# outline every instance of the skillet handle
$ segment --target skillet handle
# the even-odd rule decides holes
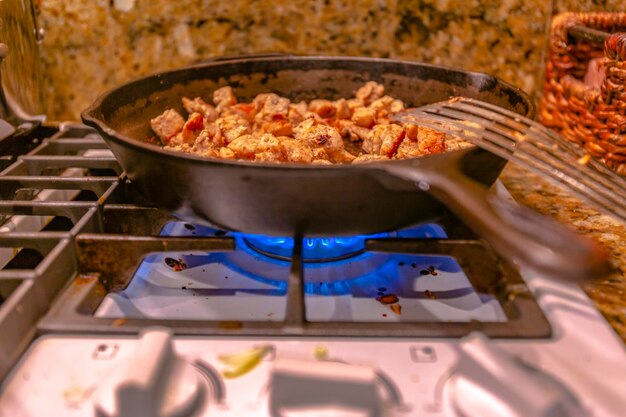
[[[570,281],[579,281],[597,278],[605,275],[609,270],[608,256],[595,244],[554,221],[527,208],[504,200],[488,192],[486,187],[463,174],[459,168],[463,152],[455,157],[449,154],[437,159],[436,163],[423,163],[418,159],[396,164],[385,164],[381,165],[385,171],[397,177],[412,181],[421,189],[428,192],[443,203],[466,223],[475,232],[487,240],[498,253],[511,260],[516,260],[534,269],[542,275]]]

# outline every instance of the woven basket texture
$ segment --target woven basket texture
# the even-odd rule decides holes
[[[555,16],[552,21],[543,95],[540,103],[539,122],[555,130],[569,141],[580,145],[593,157],[621,175],[626,175],[626,32],[626,13],[562,13]],[[575,40],[568,35],[568,30],[575,25],[581,25],[612,34],[605,40],[603,48],[595,46],[588,42]],[[584,82],[590,63],[593,60],[601,75],[599,85]]]

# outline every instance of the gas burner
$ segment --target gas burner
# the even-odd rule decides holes
[[[397,237],[428,238],[445,238],[446,234],[442,228],[435,224],[427,224],[398,232],[382,233],[369,235],[338,237],[304,238],[302,248],[302,259],[304,263],[320,263],[335,262],[355,257],[362,254],[366,251],[366,239],[393,238]],[[238,246],[243,249],[249,249],[268,258],[281,261],[291,261],[295,242],[293,238],[243,234],[236,234]]]
[[[329,238],[305,238],[303,241],[303,262],[308,263],[321,263],[338,261],[354,257],[364,253],[365,249],[365,240],[368,238],[383,237],[387,234],[377,234],[379,235]],[[254,235],[241,235],[238,240],[243,245],[269,258],[284,261],[289,261],[292,256],[294,245],[294,238],[260,236]]]

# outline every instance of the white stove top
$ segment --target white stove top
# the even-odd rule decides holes
[[[168,415],[263,416],[273,407],[288,410],[282,415],[337,415],[450,416],[476,415],[478,409],[485,415],[520,416],[533,410],[543,416],[570,415],[620,417],[626,409],[624,390],[626,371],[626,353],[623,346],[585,295],[578,288],[527,276],[527,280],[552,324],[553,337],[543,340],[488,340],[475,335],[459,340],[422,338],[413,340],[390,338],[344,339],[185,337],[172,337],[174,351],[188,363],[195,364],[200,388],[188,389],[188,396],[195,398],[189,409],[197,410],[197,414],[161,414]],[[126,373],[133,363],[152,356],[160,344],[167,345],[168,338],[155,329],[142,343],[135,337],[49,336],[37,340],[2,386],[0,405],[0,416],[94,416],[98,409],[103,416],[113,400],[106,381],[118,372]],[[265,345],[270,351],[255,368],[235,379],[224,379],[219,372],[226,366],[217,358],[221,355],[247,351]],[[327,405],[328,393],[323,399],[315,396],[325,386],[332,386],[351,397],[339,408]],[[142,370],[147,381],[163,381],[153,363]],[[478,358],[486,369],[493,368],[491,373],[473,368],[471,358]],[[517,363],[517,359],[549,376],[547,380]],[[476,374],[484,386],[477,388],[470,383]],[[164,388],[146,383],[153,394]],[[288,399],[272,390],[288,390]],[[568,414],[557,414],[562,406]],[[506,404],[517,406],[518,410],[509,409]],[[522,385],[519,378],[531,380]],[[376,392],[373,400],[367,392]],[[191,382],[180,380],[178,386]],[[375,376],[368,379],[368,370]],[[388,388],[387,379],[395,389]],[[506,358],[498,358],[503,351]]]

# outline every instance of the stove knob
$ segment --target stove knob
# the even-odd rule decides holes
[[[334,415],[364,416],[368,417],[386,415],[385,409],[391,406],[402,407],[402,401],[392,382],[373,368],[332,361],[312,361],[287,358],[276,358],[271,376],[269,406],[270,415],[274,417],[289,415]]]
[[[447,388],[453,405],[460,416],[503,417],[569,417],[586,415],[576,398],[570,391],[554,378],[541,371],[523,363],[492,343],[483,334],[472,334],[460,344],[460,357]]]
[[[137,350],[126,364],[115,370],[113,374],[99,386],[95,396],[95,409],[98,417],[134,417],[138,416],[155,417],[185,417],[194,415],[205,405],[207,398],[207,389],[199,371],[188,362],[174,352],[170,330],[162,328],[151,328],[141,333]]]

